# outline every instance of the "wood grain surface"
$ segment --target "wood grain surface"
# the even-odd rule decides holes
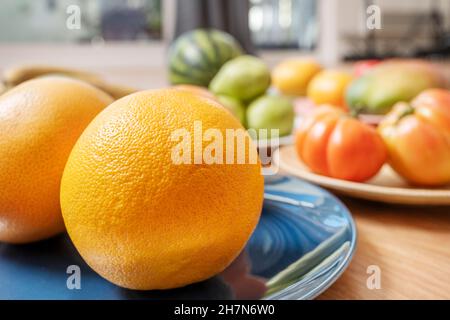
[[[320,299],[450,299],[450,207],[409,207],[385,204],[340,197],[348,207],[356,220],[358,232],[357,251],[349,267],[339,280],[318,298]],[[372,265],[379,266],[381,273],[381,289],[368,289],[367,280],[371,274],[367,274],[367,268]]]

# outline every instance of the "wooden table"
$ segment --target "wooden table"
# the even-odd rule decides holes
[[[336,283],[318,298],[323,299],[450,299],[450,207],[401,207],[343,198],[356,219],[358,230],[358,240],[357,251],[348,269]],[[111,81],[125,84],[142,89],[163,87],[167,85],[166,64],[166,48],[160,44],[149,45],[137,44],[115,44],[97,47],[65,45],[0,45],[0,70],[15,64],[30,63],[49,63],[85,69],[100,73]],[[372,265],[378,266],[381,271],[381,289],[368,290],[366,283],[369,276],[366,269]],[[280,57],[267,55],[266,59],[273,63]]]
[[[352,213],[357,223],[358,234],[357,251],[348,269],[337,282],[318,298],[323,299],[450,299],[450,207],[403,207],[341,197]],[[366,269],[372,265],[379,266],[381,273],[381,289],[367,289],[367,279],[372,273],[368,274]]]

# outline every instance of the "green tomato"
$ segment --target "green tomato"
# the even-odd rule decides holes
[[[224,95],[220,95],[216,97],[222,105],[232,112],[235,117],[239,120],[244,127],[245,127],[246,123],[245,122],[245,107],[238,99],[228,96]]]
[[[285,97],[264,95],[251,103],[247,110],[247,125],[249,129],[256,129],[256,134],[259,139],[272,138],[271,133],[271,129],[279,129],[279,136],[283,136],[288,135],[292,132],[294,119],[294,110],[293,105],[289,99]],[[263,131],[259,132],[260,129],[268,129],[265,135]]]
[[[266,91],[270,84],[270,72],[266,64],[259,58],[247,55],[246,56],[242,56],[229,61],[224,65],[213,79],[210,85],[210,90],[217,95],[225,95],[230,96],[245,102],[250,101],[262,94]]]

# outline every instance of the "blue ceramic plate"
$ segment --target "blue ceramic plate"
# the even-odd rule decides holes
[[[312,299],[321,293],[335,281],[347,266],[355,249],[356,237],[355,225],[349,212],[341,202],[324,190],[295,178],[279,176],[266,177],[265,201],[262,215],[258,226],[241,255],[221,274],[206,281],[178,289],[163,291],[136,291],[120,288],[103,279],[90,269],[82,260],[66,235],[29,245],[12,245],[0,244],[0,299]],[[69,266],[75,265],[80,268],[80,289],[69,289],[67,283],[74,284]]]

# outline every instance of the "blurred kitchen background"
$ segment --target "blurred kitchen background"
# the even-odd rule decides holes
[[[130,76],[135,65],[135,72],[142,72],[143,65],[154,77],[144,79],[149,87],[159,86],[165,81],[161,66],[166,64],[167,45],[179,33],[195,26],[213,26],[224,29],[237,37],[248,51],[262,55],[269,64],[273,64],[287,56],[298,55],[314,56],[325,65],[334,66],[349,60],[398,56],[417,56],[438,59],[446,59],[450,52],[450,0],[425,0],[421,1],[401,0],[234,0],[2,0],[0,14],[0,68],[19,63],[50,63],[89,68],[101,72],[107,69],[117,80],[124,78],[132,84],[143,87],[142,80]],[[367,20],[370,15],[367,10],[372,4],[380,8],[381,29],[371,29],[367,28]],[[80,9],[80,29],[67,27],[68,19],[73,13],[74,6]],[[126,64],[127,70],[121,72]]]

